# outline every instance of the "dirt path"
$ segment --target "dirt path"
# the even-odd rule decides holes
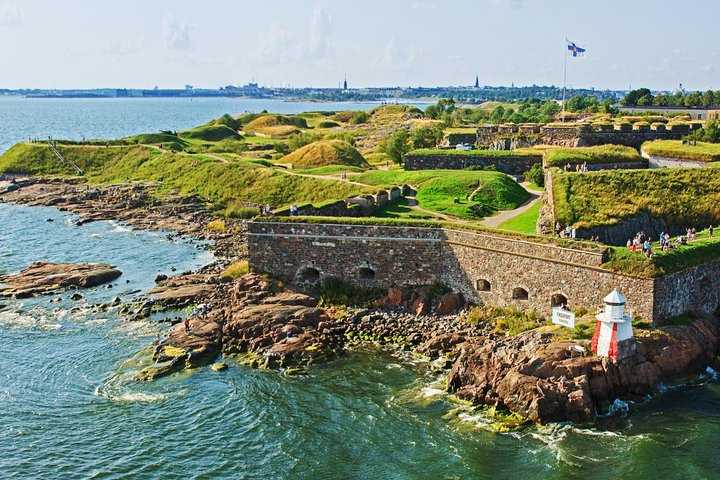
[[[521,184],[532,197],[518,207],[512,210],[501,211],[498,215],[486,218],[479,222],[482,225],[488,227],[497,227],[504,222],[523,213],[532,207],[540,198],[540,194],[526,188],[529,183],[525,182]]]

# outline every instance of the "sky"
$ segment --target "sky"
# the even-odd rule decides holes
[[[680,82],[688,90],[720,89],[720,38],[715,25],[720,15],[719,0],[572,0],[252,0],[0,0],[0,88],[153,88],[181,88],[187,84],[208,88],[257,82],[264,86],[337,87],[346,75],[350,87],[471,85],[478,74],[481,85],[562,85],[567,38],[588,49],[585,58],[567,58],[567,86],[577,88],[620,89],[644,87],[661,90],[675,90]]]

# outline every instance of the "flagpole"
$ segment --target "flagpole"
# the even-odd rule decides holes
[[[568,55],[566,51],[564,51],[564,79],[563,84],[562,107],[562,123],[564,123],[565,119],[565,111],[566,89],[567,66],[567,57]],[[566,44],[567,42],[567,37],[566,39]]]

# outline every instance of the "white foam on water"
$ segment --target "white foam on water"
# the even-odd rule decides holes
[[[22,312],[8,311],[0,311],[0,326],[16,329],[33,329],[56,330],[60,329],[61,325],[57,322],[57,318],[49,319],[47,315],[43,314],[34,314]]]
[[[116,232],[132,232],[132,229],[126,226],[120,224],[115,221],[111,220],[109,222],[113,227],[113,231]]]

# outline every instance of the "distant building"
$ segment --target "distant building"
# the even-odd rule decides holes
[[[475,83],[474,84],[474,88],[478,89],[479,87],[479,77],[480,76],[476,75]]]
[[[348,90],[348,86],[346,76],[343,83],[343,90],[346,91]]]

